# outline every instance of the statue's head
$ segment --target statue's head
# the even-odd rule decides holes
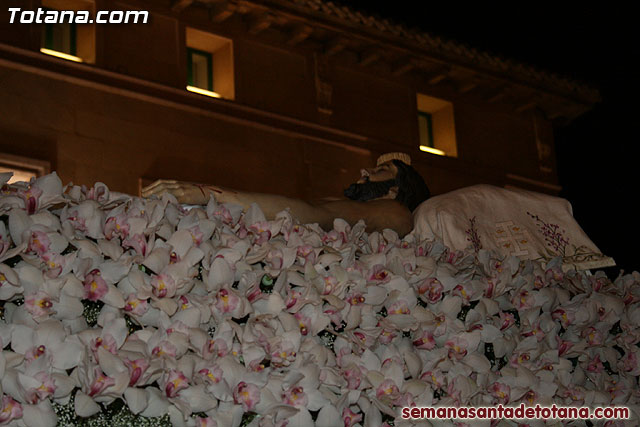
[[[404,153],[389,153],[379,157],[376,168],[362,169],[360,179],[344,191],[345,196],[353,200],[365,201],[377,199],[394,199],[404,204],[412,211],[421,203],[430,197],[430,191],[420,174],[410,165],[411,161],[409,156]]]

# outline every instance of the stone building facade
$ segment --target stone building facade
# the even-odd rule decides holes
[[[478,183],[520,187],[553,194],[559,193],[553,138],[553,123],[578,117],[598,100],[598,93],[588,87],[376,18],[322,0],[27,0],[4,2],[0,14],[0,166],[42,172],[55,169],[64,182],[90,185],[99,180],[114,190],[138,195],[140,186],[159,178],[186,180],[310,199],[337,195],[357,177],[360,168],[370,166],[381,152],[407,151],[435,194]],[[11,22],[12,6],[24,11],[51,10],[90,10],[92,19],[98,11],[109,11],[116,21],[128,10],[148,13],[148,23],[80,24],[59,28],[52,24]],[[52,56],[56,50],[67,52],[71,57]]]

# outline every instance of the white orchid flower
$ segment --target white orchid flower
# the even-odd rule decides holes
[[[103,226],[105,222],[104,214],[97,201],[91,200],[87,200],[75,206],[65,206],[60,217],[62,223],[68,222],[75,231],[75,236],[81,238],[85,236],[95,239],[104,238],[103,230]]]
[[[148,200],[113,193],[101,182],[90,188],[68,186],[66,193],[58,192],[56,175],[30,184],[4,185],[0,200],[0,212],[9,216],[0,225],[0,278],[0,294],[5,322],[0,322],[2,397],[1,423],[40,425],[55,424],[50,402],[67,404],[75,393],[75,413],[85,417],[101,411],[100,404],[123,398],[132,413],[147,417],[168,416],[173,426],[240,425],[248,410],[258,415],[251,425],[382,425],[403,406],[525,404],[635,405],[640,399],[635,386],[640,373],[637,346],[640,336],[640,273],[624,275],[612,283],[601,274],[564,271],[560,257],[545,264],[498,256],[486,250],[475,253],[451,250],[438,241],[420,241],[412,234],[403,239],[390,230],[367,234],[363,221],[353,226],[337,218],[332,230],[324,231],[316,225],[297,224],[287,211],[268,222],[256,204],[243,214],[240,206],[219,204],[212,197],[206,208],[180,206],[171,195]],[[99,307],[96,325],[89,327],[83,316],[83,300]],[[192,413],[206,414],[206,418],[193,418]]]
[[[52,367],[64,371],[76,367],[80,362],[85,352],[85,347],[78,337],[74,335],[68,335],[64,327],[60,321],[50,319],[40,323],[34,328],[21,325],[13,325],[11,333],[11,346],[12,350],[24,356],[26,363],[42,357],[50,361]]]
[[[36,179],[32,179],[30,183],[16,183],[10,188],[15,195],[21,199],[23,203],[21,207],[30,215],[57,203],[64,202],[62,194],[62,184],[57,174],[54,172],[50,174],[42,176]]]
[[[5,301],[11,300],[16,294],[20,294],[25,291],[20,284],[19,278],[14,269],[3,263],[4,264],[0,264],[0,300]]]

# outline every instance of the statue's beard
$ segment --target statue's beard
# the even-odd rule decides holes
[[[348,188],[344,190],[344,195],[350,199],[360,201],[367,201],[383,197],[387,195],[392,187],[397,185],[395,178],[390,180],[375,182],[368,181],[361,184],[357,183],[351,184]]]

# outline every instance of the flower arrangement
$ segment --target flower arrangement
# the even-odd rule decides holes
[[[62,184],[55,173],[28,183],[9,184],[3,175],[0,202],[0,299],[1,388],[0,424],[52,426],[57,424],[217,426],[280,426],[284,425],[355,426],[403,425],[398,410],[404,406],[513,405],[525,404],[594,406],[625,405],[634,411],[627,425],[637,425],[636,405],[640,397],[640,273],[627,274],[612,282],[601,273],[563,272],[560,257],[545,263],[500,257],[485,250],[451,251],[438,241],[417,241],[411,233],[402,240],[392,231],[368,234],[362,221],[352,227],[338,218],[328,233],[313,224],[299,224],[285,211],[269,222],[255,204],[244,214],[239,206],[218,204],[212,197],[207,206],[186,208],[169,195],[147,200],[115,193],[99,182],[92,188]]]

